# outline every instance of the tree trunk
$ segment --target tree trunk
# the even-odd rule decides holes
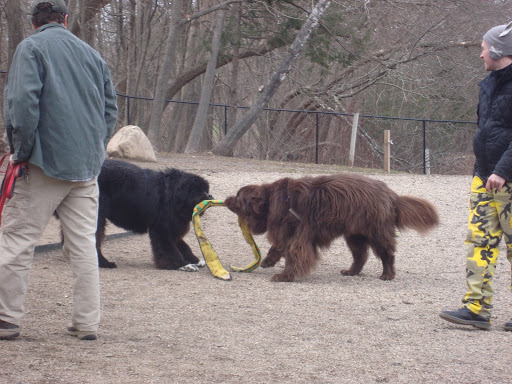
[[[4,11],[7,22],[8,39],[7,44],[7,72],[8,74],[17,45],[24,39],[23,26],[26,22],[21,9],[21,5],[19,0],[8,0],[5,4]],[[0,138],[0,153],[5,153],[8,149],[6,135],[4,131]],[[3,91],[6,82],[7,76],[1,76],[0,86]],[[0,92],[0,105],[4,106],[4,92]],[[3,117],[3,112],[0,120],[4,126]]]
[[[137,96],[141,91],[141,86],[148,74],[143,68],[148,65],[147,58],[152,34],[151,23],[153,22],[156,9],[156,5],[153,5],[152,0],[145,0],[143,1],[137,1],[136,6],[138,17],[136,21],[135,32],[137,44],[137,48],[135,58],[136,67],[135,71],[136,75],[133,84],[133,89],[130,95]],[[144,116],[145,102],[139,101],[135,104],[136,108],[131,113],[135,120],[141,122],[146,122],[147,120]],[[147,128],[146,124],[141,123],[141,127],[143,130]]]
[[[152,104],[150,120],[147,135],[154,149],[157,149],[160,135],[160,125],[165,105],[165,97],[167,89],[167,84],[173,68],[175,64],[176,50],[178,35],[181,26],[179,22],[181,18],[181,3],[178,1],[172,1],[171,18],[167,40],[167,45],[165,54],[157,79],[154,100]]]
[[[172,116],[171,118],[173,123],[167,127],[167,138],[168,136],[167,151],[172,152],[183,153],[186,147],[191,129],[198,107],[194,104],[179,104],[173,106]],[[183,36],[183,46],[185,47],[182,51],[180,67],[176,78],[179,78],[187,66],[195,66],[197,62],[204,56],[203,49],[198,51],[197,47],[202,45],[199,36],[201,24],[199,19],[195,19],[190,22]],[[201,85],[198,77],[184,86],[180,91],[178,96],[180,100],[199,100],[201,91]],[[199,5],[197,1],[193,1],[191,12],[196,13],[200,11]],[[166,99],[171,99],[167,94]]]
[[[215,72],[218,54],[220,49],[222,33],[223,29],[226,12],[226,9],[222,9],[219,14],[212,41],[212,49],[208,63],[197,113],[194,122],[185,153],[193,153],[198,152],[202,133],[206,123],[210,100],[215,77]]]
[[[228,0],[225,2],[214,6],[192,15],[187,15],[185,19],[182,10],[182,4],[178,1],[173,1],[171,11],[171,20],[168,37],[166,53],[158,75],[154,99],[152,105],[150,121],[148,131],[148,138],[155,149],[160,135],[160,125],[165,107],[166,92],[168,94],[168,83],[171,73],[176,61],[176,51],[178,35],[182,26],[186,23],[210,13],[224,8],[230,4],[242,1],[243,0]]]
[[[94,19],[96,16],[104,6],[110,3],[110,0],[89,0],[85,1],[83,0],[79,2],[78,16],[76,14],[70,25],[70,31],[93,47],[95,46],[95,26]]]
[[[136,12],[135,1],[130,0],[129,5],[128,30],[128,40],[123,36],[121,36],[120,46],[123,53],[119,55],[120,57],[124,56],[124,60],[126,81],[126,95],[135,95],[134,88],[134,76],[132,71],[135,66],[136,58],[136,51],[137,47],[135,46],[136,24]],[[130,120],[130,116],[128,115],[131,111],[125,108],[124,120],[123,125],[127,125]],[[120,12],[119,28],[124,32],[124,18],[122,12]],[[128,104],[127,98],[122,100]],[[122,1],[120,1],[120,7],[122,7]]]
[[[270,81],[264,88],[260,95],[253,104],[245,116],[238,122],[232,128],[219,144],[213,149],[213,153],[224,156],[232,156],[235,145],[238,141],[252,125],[262,111],[268,104],[270,100],[284,80],[290,69],[291,65],[304,48],[311,34],[318,24],[321,17],[324,12],[330,4],[330,0],[320,0],[315,7],[300,30],[289,50],[288,54],[272,77]]]
[[[22,41],[24,37],[23,30],[23,25],[27,22],[22,16],[21,5],[19,0],[7,0],[4,10],[8,26],[8,58],[7,71],[9,70],[12,60],[15,51],[18,44]]]
[[[233,7],[233,11],[234,19],[236,23],[235,32],[235,36],[238,36],[238,41],[235,43],[233,51],[233,58],[231,66],[230,92],[229,94],[228,105],[232,106],[229,111],[228,116],[228,121],[227,126],[230,127],[236,123],[237,119],[237,106],[239,102],[238,93],[238,80],[239,66],[240,44],[241,28],[242,6],[241,4],[238,4]]]

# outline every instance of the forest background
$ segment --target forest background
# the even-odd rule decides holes
[[[282,77],[279,87],[241,137],[228,147],[222,147],[223,140],[237,125],[267,90],[274,74],[290,54],[290,48],[317,3],[299,0],[175,0],[67,0],[70,30],[100,52],[109,65],[117,91],[120,110],[118,129],[128,123],[143,128],[158,152],[211,152],[223,155],[263,159],[329,163],[348,165],[353,114],[361,113],[357,134],[355,166],[381,168],[383,159],[383,130],[390,130],[392,143],[392,169],[420,173],[424,168],[424,144],[428,149],[432,173],[469,174],[473,163],[471,140],[475,128],[478,82],[486,76],[479,54],[482,36],[490,27],[510,22],[512,1],[450,0],[322,0],[328,4],[300,53]],[[3,88],[15,48],[22,39],[33,33],[29,15],[32,2],[27,0],[1,0],[0,39],[0,81]]]

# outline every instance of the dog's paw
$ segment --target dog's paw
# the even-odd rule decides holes
[[[389,281],[394,279],[395,275],[393,274],[387,274],[383,273],[380,277],[381,280],[385,281]]]
[[[261,262],[260,267],[265,268],[270,268],[275,266],[276,262],[269,261],[266,259],[265,259]]]
[[[272,276],[270,280],[272,282],[292,282],[294,281],[294,277],[293,275],[285,274],[276,274]]]
[[[198,266],[196,267],[202,268],[206,266],[206,264],[204,260],[200,260],[196,265]]]
[[[344,276],[356,276],[359,274],[354,272],[349,269],[350,270],[341,270],[340,273]]]
[[[188,264],[183,266],[178,269],[179,271],[192,272],[196,272],[200,269],[199,268],[196,264]]]

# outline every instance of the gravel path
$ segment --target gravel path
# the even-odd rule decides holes
[[[0,343],[0,383],[318,383],[509,383],[512,375],[512,333],[503,331],[503,324],[512,317],[511,273],[502,247],[496,275],[493,326],[489,332],[444,323],[437,315],[441,309],[456,309],[465,290],[465,235],[470,176],[433,176],[394,174],[389,175],[372,171],[364,174],[384,181],[398,193],[422,196],[433,202],[439,210],[442,225],[423,237],[411,231],[400,233],[396,257],[397,277],[388,283],[378,279],[382,267],[372,255],[360,277],[344,277],[338,272],[350,265],[351,257],[341,239],[325,252],[317,269],[309,276],[293,283],[271,283],[269,279],[281,265],[269,270],[260,268],[249,274],[233,274],[233,281],[225,282],[214,278],[206,268],[196,273],[155,270],[147,236],[129,236],[107,241],[104,246],[105,256],[118,264],[118,270],[101,270],[103,318],[98,342],[81,342],[64,334],[63,330],[70,316],[72,278],[69,264],[60,250],[45,251],[35,255],[22,333],[20,340]],[[209,180],[214,197],[223,199],[244,185],[272,181],[282,177],[340,172],[339,167],[252,161],[203,155],[160,155],[158,164],[144,164],[152,168],[174,167],[200,174]],[[251,251],[238,230],[236,216],[223,207],[209,208],[201,220],[204,229],[225,267],[231,265],[244,266],[252,260]],[[52,222],[40,244],[58,242],[58,225]],[[201,255],[195,236],[189,232],[187,240],[197,256]],[[255,239],[265,254],[269,245],[263,236]],[[114,227],[108,233],[119,232]]]

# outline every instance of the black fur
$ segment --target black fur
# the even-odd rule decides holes
[[[149,233],[155,265],[161,269],[177,269],[189,264],[196,264],[200,261],[192,252],[190,248],[183,239],[189,230],[193,209],[199,202],[212,198],[209,194],[209,184],[202,177],[176,169],[168,169],[164,171],[158,171],[142,168],[127,162],[116,160],[105,160],[98,181],[100,193],[98,221],[96,235],[96,243],[99,266],[103,268],[116,268],[115,263],[108,261],[101,252],[101,246],[104,238],[106,219],[117,226],[138,233]]]

